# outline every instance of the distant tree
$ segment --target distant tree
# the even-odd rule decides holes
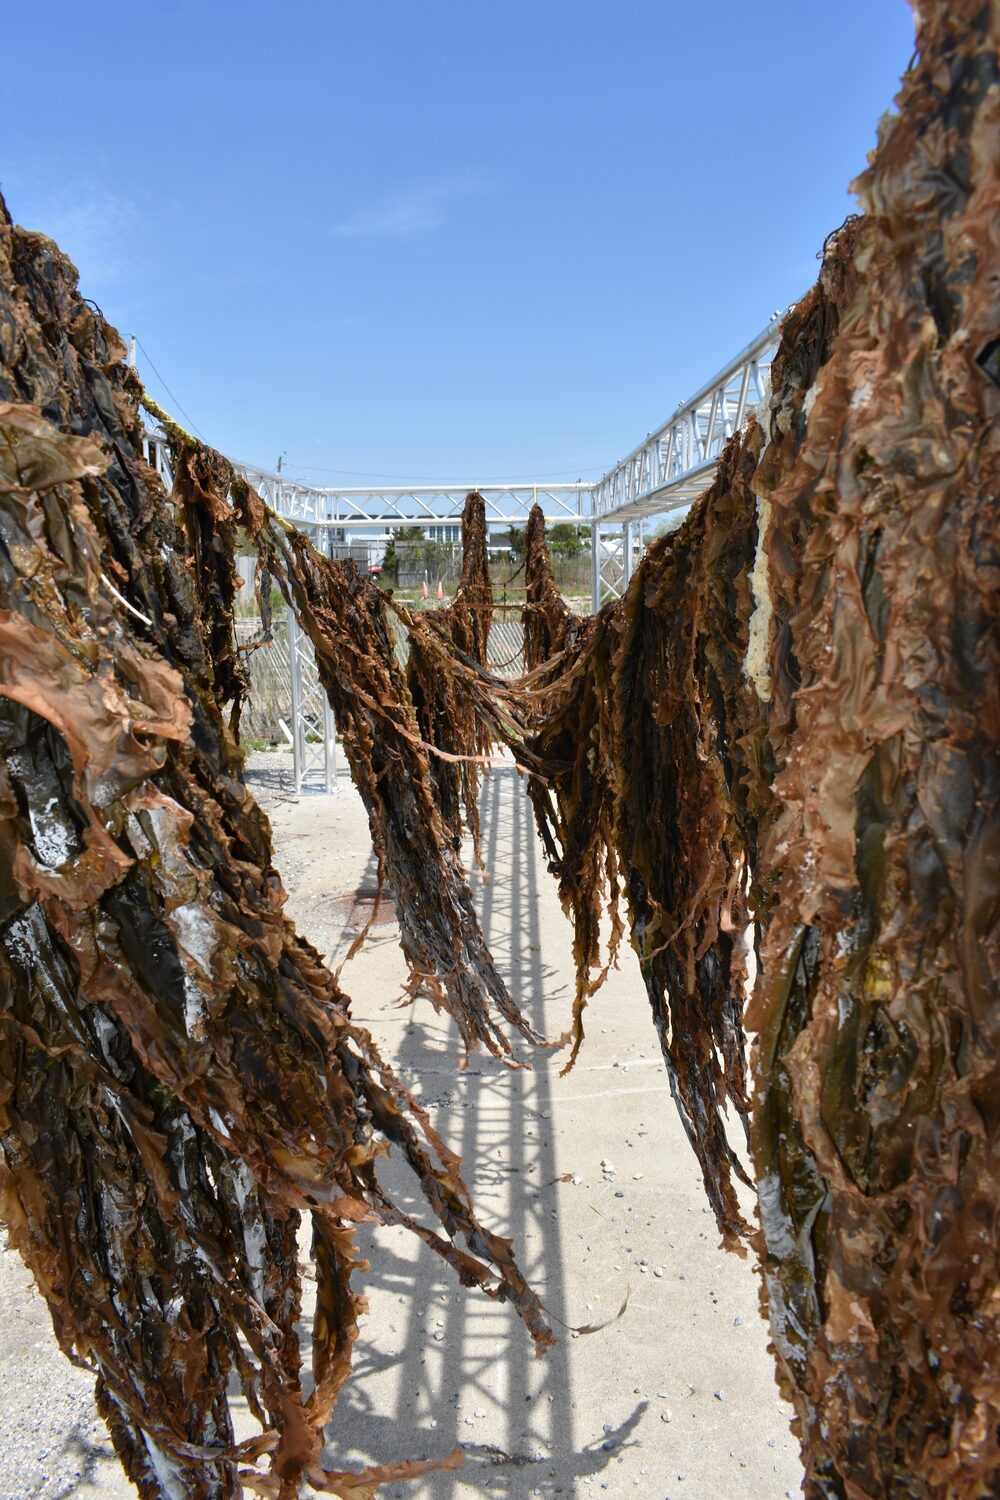
[[[653,524],[646,526],[646,536],[648,540],[656,539],[670,534],[679,528],[688,513],[688,506],[671,512],[653,519]]]
[[[426,532],[424,527],[420,526],[394,528],[390,533],[388,542],[382,559],[383,577],[385,582],[385,574],[392,580],[396,580],[398,576],[399,557],[396,545],[397,539],[404,541],[422,541],[426,539]]]
[[[584,542],[580,531],[586,529],[589,540],[589,528],[583,528],[567,523],[561,523],[553,526],[547,530],[547,541],[550,552],[553,556],[568,558],[576,556],[583,550]]]

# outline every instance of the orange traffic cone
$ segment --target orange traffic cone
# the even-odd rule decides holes
[[[437,589],[437,599],[443,600],[444,596],[443,588],[440,580]]]
[[[423,596],[426,600],[429,597],[429,593],[427,584],[426,579],[422,583]]]

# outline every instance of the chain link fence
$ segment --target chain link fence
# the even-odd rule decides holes
[[[245,658],[251,681],[241,718],[241,738],[245,744],[291,744],[293,707],[287,622],[283,613],[276,612],[270,641],[247,652]],[[509,680],[523,673],[523,631],[519,607],[497,606],[488,641],[488,664],[496,675]],[[301,653],[302,710],[307,713],[321,703],[323,699],[311,644],[300,634],[297,648]],[[238,644],[247,646],[261,637],[261,619],[250,615],[236,620],[236,632]],[[401,662],[406,664],[406,637],[398,636],[397,649]],[[316,735],[320,733],[320,715],[317,707]]]

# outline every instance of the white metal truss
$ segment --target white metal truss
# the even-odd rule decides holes
[[[309,486],[251,466],[235,464],[238,471],[273,509],[297,525],[379,530],[454,521],[460,517],[466,496],[475,489],[484,500],[488,525],[522,525],[534,503],[540,504],[548,524],[586,522],[590,507],[591,485],[582,483],[547,485],[484,485],[473,482],[456,486],[424,486],[395,488],[341,489]]]
[[[522,526],[534,504],[540,504],[547,524],[587,524],[590,515],[592,486],[584,483],[550,484],[477,484],[474,480],[463,485],[342,489],[308,485],[231,459],[235,471],[242,476],[273,510],[303,529],[379,530],[453,522],[460,519],[467,494],[475,490],[484,498],[487,523],[494,526]],[[166,435],[156,429],[147,429],[143,436],[144,457],[157,471],[168,487],[173,484]]]
[[[728,440],[742,428],[752,413],[765,407],[770,399],[770,366],[779,341],[780,315],[776,315],[763,331],[692,398],[678,407],[673,416],[601,479],[592,491],[590,506],[593,602],[595,610],[608,600],[620,596],[642,552],[641,529],[643,518],[689,506],[713,481],[720,456]],[[609,523],[614,522],[615,534],[609,537]]]
[[[299,627],[293,609],[287,609],[287,633],[290,667],[293,769],[294,790],[298,794],[307,789],[306,781],[330,794],[337,793],[336,726],[327,695],[320,682],[311,645]]]
[[[710,485],[725,443],[743,426],[750,414],[767,402],[770,395],[770,365],[777,347],[780,318],[775,317],[761,333],[691,399],[679,406],[671,418],[604,476],[592,489],[591,518],[622,522],[687,505]]]
[[[583,524],[591,527],[593,609],[622,594],[643,549],[643,518],[687,506],[711,484],[725,444],[770,397],[770,366],[778,344],[781,316],[777,316],[721,371],[596,484],[422,486],[386,489],[317,487],[234,461],[234,467],[273,510],[312,534],[319,545],[336,530],[371,531],[454,523],[461,515],[466,495],[475,489],[484,497],[487,523],[495,527],[523,526],[533,504],[540,503],[547,524]],[[335,734],[332,713],[318,682],[308,644],[289,615],[288,639],[291,670],[293,759],[296,791],[318,771],[328,792],[336,788]],[[144,455],[169,488],[173,482],[166,435],[153,429],[143,434]]]
[[[605,603],[621,597],[636,565],[644,550],[645,542],[643,522],[641,518],[636,521],[627,521],[623,524],[608,525],[597,519],[591,523],[592,590],[593,606],[595,611]]]

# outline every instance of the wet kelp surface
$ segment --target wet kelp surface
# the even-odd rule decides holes
[[[513,1061],[530,1036],[481,938],[459,853],[484,759],[499,745],[516,757],[576,941],[575,1056],[589,999],[629,930],[677,1101],[725,1241],[756,1252],[782,1385],[796,1407],[811,1500],[978,1500],[1000,1494],[997,907],[1000,895],[998,646],[1000,15],[962,0],[921,18],[918,55],[859,192],[865,212],[830,238],[818,284],[789,314],[772,372],[773,405],[729,445],[714,485],[678,532],[651,547],[619,603],[588,620],[571,615],[555,591],[539,513],[527,529],[524,681],[512,687],[487,671],[485,523],[475,495],[467,503],[466,573],[458,602],[435,617],[412,614],[269,514],[220,457],[172,430],[176,484],[169,498],[138,456],[138,390],[113,333],[79,299],[70,270],[47,241],[4,229],[3,368],[1,926],[4,1213],[48,1300],[65,1349],[92,1364],[119,1451],[145,1494],[235,1495],[241,1468],[260,1493],[291,1495],[300,1477],[347,1495],[375,1485],[319,1470],[319,1432],[346,1371],[358,1313],[349,1225],[362,1216],[409,1223],[472,1281],[515,1299],[540,1343],[548,1333],[505,1243],[480,1230],[452,1159],[355,1025],[338,985],[283,919],[266,823],[245,791],[234,734],[245,677],[231,631],[235,527],[257,545],[262,603],[277,579],[312,640],[397,909],[413,980],[453,1012],[463,1039]],[[316,1392],[306,1397],[298,1365],[295,1229],[301,1211],[314,1215],[318,1287]],[[416,1225],[389,1202],[376,1177],[377,1155],[391,1144],[414,1165],[432,1212]],[[264,1434],[235,1447],[224,1394],[235,1370]],[[753,1167],[759,1224],[748,1226],[736,1185]],[[752,945],[758,972],[744,1010]]]
[[[406,610],[360,574],[352,562],[335,562],[319,554],[307,538],[270,513],[228,466],[214,500],[222,508],[231,487],[236,515],[258,553],[258,599],[266,621],[271,581],[277,581],[315,649],[318,672],[334,711],[351,772],[367,809],[380,882],[389,886],[400,922],[402,948],[411,970],[412,983],[454,1016],[467,1050],[481,1044],[513,1066],[518,1062],[509,1031],[534,1039],[494,962],[482,934],[459,853],[463,807],[475,834],[478,768],[492,739],[517,734],[510,719],[509,694],[451,639],[460,618],[453,609],[444,621]],[[402,667],[396,648],[398,631],[408,635],[408,665]],[[178,444],[199,448],[183,434]]]
[[[542,1348],[549,1331],[506,1243],[479,1226],[454,1159],[349,1015],[346,996],[282,915],[283,893],[272,863],[269,826],[243,785],[242,757],[231,732],[244,680],[232,637],[234,510],[225,499],[233,477],[224,460],[175,433],[176,484],[170,497],[140,456],[139,394],[116,334],[80,299],[72,267],[45,238],[17,231],[0,221],[0,474],[0,637],[0,970],[0,1127],[3,1217],[48,1301],[63,1350],[96,1371],[99,1403],[126,1469],[144,1496],[296,1495],[304,1477],[317,1489],[358,1496],[417,1465],[352,1477],[321,1469],[322,1431],[347,1370],[363,1298],[352,1287],[352,1224],[367,1218],[407,1225],[452,1264],[462,1281],[516,1302]],[[343,724],[363,739],[376,721],[372,799],[391,859],[425,813],[424,787],[404,770],[418,737],[415,726],[366,700],[375,658],[337,700]],[[311,1380],[300,1371],[297,1226],[303,1211],[312,1217],[317,1300]],[[393,1204],[378,1181],[378,1156],[396,1149],[418,1177],[429,1213],[419,1222]],[[312,558],[295,559],[301,613],[329,608],[330,581]],[[263,1429],[259,1437],[235,1444],[226,1390],[233,1375]],[[353,579],[336,594],[350,638],[379,620],[373,596],[356,606]],[[449,940],[465,918],[450,910]]]
[[[772,612],[774,810],[762,839],[758,863],[773,885],[773,914],[761,946],[763,974],[748,1021],[759,1034],[755,1145],[765,1243],[764,1262],[778,1357],[801,1418],[811,1495],[984,1496],[1000,1494],[1000,1330],[997,902],[1000,891],[997,584],[1000,579],[1000,372],[994,362],[1000,325],[1000,12],[963,2],[922,13],[918,58],[858,192],[866,215],[787,335],[773,424],[786,429],[765,458],[757,485],[767,514],[761,545]]]
[[[619,882],[675,1090],[725,1236],[743,1233],[727,1173],[737,1173],[716,1105],[726,1095],[750,1127],[761,1227],[754,1235],[782,1386],[796,1408],[810,1497],[976,1499],[1000,1494],[998,995],[998,519],[1000,100],[998,11],[966,4],[923,16],[918,56],[859,193],[866,212],[829,240],[819,283],[786,319],[767,422],[731,444],[713,489],[675,536],[651,548],[621,602],[590,622],[572,621],[547,584],[541,551],[528,597],[536,604],[531,685],[540,690],[536,751],[546,764],[547,788],[532,794],[578,940],[579,1008],[599,958],[599,917]],[[756,920],[759,974],[741,1027],[742,935],[749,914]],[[743,1029],[755,1036],[753,1105],[747,1106]]]

